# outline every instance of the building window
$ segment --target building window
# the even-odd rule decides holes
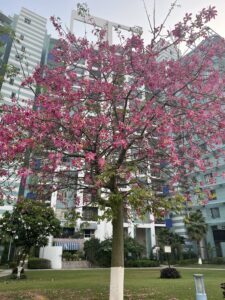
[[[84,238],[90,238],[94,236],[95,230],[93,229],[84,229]]]
[[[212,184],[214,180],[213,175],[213,173],[209,173],[204,175],[204,179],[206,184]]]
[[[12,78],[10,78],[9,83],[11,85],[15,84],[14,83],[14,79]]]
[[[83,207],[82,210],[82,214],[83,220],[88,221],[96,221],[98,217],[98,208],[96,207]]]
[[[24,21],[26,24],[31,24],[31,19],[30,19],[26,17],[25,16]]]
[[[210,209],[211,213],[211,216],[213,219],[218,218],[220,218],[220,212],[218,207],[214,207],[216,208],[212,208]]]
[[[24,35],[22,33],[20,36],[21,41],[22,40],[24,40]]]
[[[70,227],[63,227],[62,237],[64,238],[68,238],[73,237],[75,229]]]
[[[15,91],[14,93],[13,91],[11,94],[11,99],[13,99],[16,95]]]
[[[94,191],[91,191],[93,190],[87,188],[87,190],[86,188],[83,192],[83,203],[88,204],[94,201],[95,196]]]
[[[23,45],[21,48],[22,53],[23,52],[25,52],[25,47]]]
[[[18,54],[16,54],[15,57],[17,61],[21,60],[22,57]]]

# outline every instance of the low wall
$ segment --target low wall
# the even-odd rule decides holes
[[[62,267],[62,246],[48,246],[40,248],[39,257],[42,258],[49,259],[51,262],[51,268],[54,269],[61,269]]]
[[[86,268],[90,268],[91,266],[89,262],[87,261],[62,261],[62,269],[71,269]]]

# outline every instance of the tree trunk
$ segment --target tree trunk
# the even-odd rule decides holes
[[[21,273],[23,269],[24,268],[20,265],[18,265],[17,268],[17,279],[20,279],[21,277]]]
[[[17,263],[17,279],[20,279],[21,275],[22,270],[23,272],[26,256],[27,258],[27,254],[30,252],[30,248],[22,250],[21,255],[18,256]]]
[[[112,257],[111,264],[110,285],[110,300],[123,300],[124,286],[124,246],[123,223],[123,203],[121,200],[116,207],[114,212],[114,216],[112,222],[113,231],[112,242]]]
[[[197,241],[198,253],[198,264],[201,265],[202,265],[201,251],[200,242],[201,241]]]

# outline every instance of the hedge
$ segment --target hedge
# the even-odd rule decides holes
[[[159,266],[159,262],[157,261],[150,260],[144,259],[146,260],[128,260],[125,264],[126,267],[138,267],[142,268],[147,267],[157,267]]]
[[[47,259],[39,258],[30,258],[28,261],[28,269],[51,269],[51,261]]]
[[[196,258],[192,258],[190,259],[186,259],[178,261],[176,264],[180,265],[184,265],[197,264],[198,260]]]

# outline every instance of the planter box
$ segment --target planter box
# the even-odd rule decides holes
[[[91,266],[89,262],[87,261],[62,261],[62,269],[75,269],[86,268],[90,268]]]

